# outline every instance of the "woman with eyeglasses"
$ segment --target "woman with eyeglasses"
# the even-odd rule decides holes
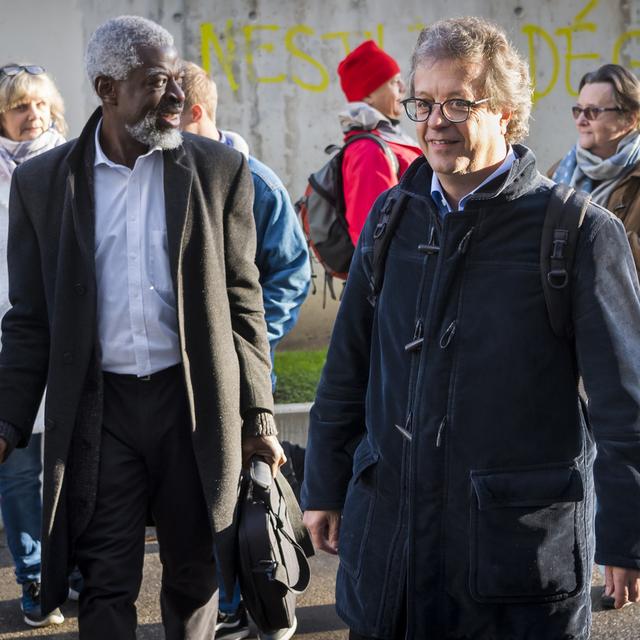
[[[626,230],[637,269],[640,274],[640,83],[633,73],[616,64],[605,64],[595,71],[585,74],[581,81],[577,104],[571,109],[578,132],[578,142],[562,160],[551,168],[548,174],[554,180],[590,193],[593,201],[607,208],[622,220]]]
[[[63,135],[67,130],[62,99],[52,80],[41,66],[8,64],[0,68],[0,318],[9,307],[6,259],[8,224],[8,203],[12,173],[19,164],[65,142]],[[22,589],[21,606],[25,623],[35,627],[61,623],[65,620],[59,609],[43,614],[40,608],[40,533],[42,513],[40,486],[42,439],[44,420],[42,406],[35,420],[33,432],[28,446],[23,449],[16,449],[6,462],[0,466],[0,500],[8,545],[14,561],[16,578]]]

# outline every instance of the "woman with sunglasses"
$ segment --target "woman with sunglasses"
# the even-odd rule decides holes
[[[548,174],[554,180],[590,193],[592,200],[613,212],[624,224],[631,247],[637,269],[640,274],[640,83],[633,73],[616,64],[606,64],[595,71],[585,74],[580,83],[578,100],[572,111],[578,132],[578,142],[561,161],[552,167]]]
[[[63,135],[67,130],[62,99],[52,80],[41,66],[8,64],[0,68],[0,266],[0,317],[4,315],[9,306],[6,260],[8,224],[8,202],[12,174],[17,165],[65,142]],[[40,607],[40,533],[42,513],[40,486],[42,439],[44,420],[42,406],[35,420],[33,432],[28,446],[23,449],[16,449],[5,464],[0,465],[0,498],[8,545],[14,561],[16,578],[22,589],[21,606],[25,623],[35,627],[62,623],[65,619],[58,608],[43,616]]]

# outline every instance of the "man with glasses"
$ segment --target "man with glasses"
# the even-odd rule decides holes
[[[590,578],[595,546],[596,561],[609,566],[610,588],[617,607],[638,599],[640,528],[640,290],[622,224],[602,209],[590,204],[584,217],[572,282],[571,332],[561,338],[553,332],[547,314],[540,272],[540,237],[553,183],[538,173],[532,152],[519,143],[526,135],[532,99],[527,66],[498,26],[477,17],[438,21],[421,32],[412,59],[410,95],[403,103],[413,121],[424,156],[413,163],[397,186],[379,198],[370,215],[353,261],[311,417],[303,498],[305,521],[318,548],[341,555],[335,602],[354,639],[453,638],[480,640],[540,638],[588,640],[590,622]],[[386,252],[382,287],[372,290],[380,262],[380,239],[385,237],[391,207],[403,211]],[[582,375],[589,398],[589,414],[579,399],[577,376]],[[594,546],[593,523],[594,476],[599,503]],[[599,446],[594,475],[595,440]]]

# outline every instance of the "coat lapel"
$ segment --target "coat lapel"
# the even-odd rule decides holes
[[[180,290],[178,286],[185,229],[190,225],[191,208],[190,203],[191,188],[193,179],[193,172],[187,161],[186,155],[182,146],[175,150],[164,153],[164,186],[166,223],[170,264],[174,288],[177,297]]]
[[[95,236],[94,175],[95,144],[94,139],[96,127],[101,116],[101,109],[97,109],[89,120],[67,158],[67,162],[69,169],[67,180],[67,193],[70,199],[74,231],[87,269],[92,278],[95,276],[95,260],[94,256]]]

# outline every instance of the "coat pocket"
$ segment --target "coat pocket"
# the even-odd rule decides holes
[[[558,465],[552,467],[505,470],[471,471],[472,494],[471,499],[470,588],[472,596],[479,602],[521,603],[550,602],[567,598],[577,594],[583,587],[584,574],[581,550],[584,546],[584,526],[581,506],[584,490],[581,476],[576,466]]]
[[[359,445],[354,457],[353,475],[348,488],[344,506],[339,535],[339,556],[341,565],[352,578],[358,579],[362,568],[362,562],[375,506],[376,466],[379,456],[371,450],[366,438]]]

